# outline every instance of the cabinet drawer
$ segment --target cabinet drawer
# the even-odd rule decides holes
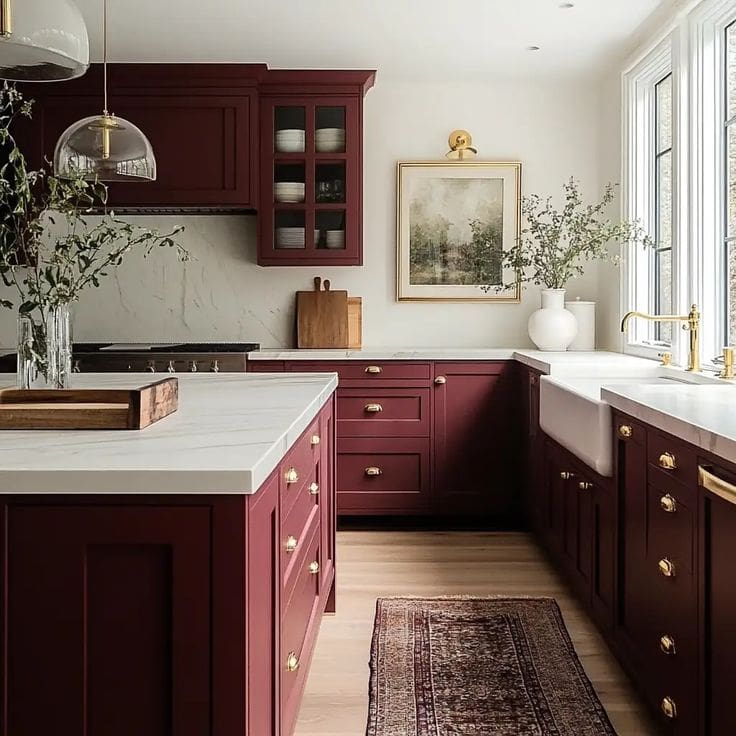
[[[647,452],[649,468],[648,475],[651,476],[654,469],[660,470],[668,476],[692,487],[697,486],[697,462],[695,452],[675,439],[649,430],[648,435],[648,448]]]
[[[300,502],[293,507],[292,512],[282,524],[280,541],[281,545],[280,562],[284,596],[288,599],[294,586],[305,555],[305,546],[312,537],[316,529],[319,534],[320,522],[319,506],[315,503],[304,504]],[[316,495],[310,498],[318,498]],[[308,493],[305,489],[303,493]]]
[[[376,438],[372,439],[343,439],[338,442],[337,476],[338,512],[344,514],[354,512],[379,514],[399,510],[429,510],[430,468],[429,440],[421,438],[401,439],[397,440]]]
[[[315,465],[318,461],[320,456],[320,447],[322,440],[319,429],[319,420],[316,420],[302,435],[285,457],[280,467],[281,518],[285,519],[289,513],[293,504],[300,495],[303,488],[314,481]]]
[[[374,388],[365,389],[345,388],[339,390],[337,403],[338,432],[340,437],[428,437],[430,429],[430,389]]]
[[[299,361],[291,361],[286,363],[287,370],[294,372],[337,372],[341,385],[350,386],[379,385],[387,381],[396,381],[409,382],[413,385],[429,386],[431,378],[431,363],[420,363],[401,361],[341,361],[337,362],[319,361],[315,362]]]
[[[247,361],[247,368],[248,372],[284,372],[284,365],[283,361],[263,361],[259,360],[257,361]]]
[[[666,557],[674,562],[677,573],[684,570],[690,575],[693,570],[693,562],[695,542],[695,515],[681,499],[683,497],[674,489],[669,493],[649,484],[648,491],[648,541],[649,557],[656,560]]]
[[[614,417],[614,430],[616,439],[635,444],[642,445],[646,445],[646,430],[644,426],[632,420],[627,416],[617,414]]]

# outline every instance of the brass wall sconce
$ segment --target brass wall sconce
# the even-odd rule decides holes
[[[453,131],[448,138],[448,142],[450,149],[445,155],[448,159],[459,160],[463,160],[475,158],[478,153],[477,149],[472,146],[472,135],[466,130],[459,129]]]

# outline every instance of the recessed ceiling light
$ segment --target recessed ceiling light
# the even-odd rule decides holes
[[[572,2],[562,2],[564,3],[560,3],[559,7],[562,9],[570,9],[575,7],[575,4]]]
[[[539,51],[540,49],[540,47],[535,45],[529,45],[526,50],[531,51]]]

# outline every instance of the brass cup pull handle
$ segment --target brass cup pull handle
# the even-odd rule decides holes
[[[310,484],[309,489],[309,494],[315,496],[319,494],[319,487],[318,483],[314,482]]]
[[[296,671],[299,667],[299,658],[295,652],[290,652],[287,656],[286,664],[286,668],[288,672],[292,672]]]
[[[316,446],[320,444],[321,440],[320,436],[316,434],[311,436],[310,442],[311,446]]]
[[[308,569],[310,574],[315,575],[313,574],[318,574],[320,570],[320,566],[318,561],[315,560],[309,564],[309,568]]]
[[[369,403],[364,408],[365,412],[370,413],[379,413],[383,411],[383,406],[379,403]]]
[[[660,499],[660,505],[663,511],[667,513],[675,513],[677,510],[677,504],[676,500],[670,493],[663,495]]]
[[[575,474],[567,471],[563,471],[561,472],[560,473],[560,478],[563,480],[569,480],[573,478]]]
[[[675,643],[674,638],[667,634],[661,635],[659,647],[662,652],[667,655],[672,655],[676,654],[676,647]]]
[[[298,473],[296,469],[292,467],[287,470],[285,474],[285,480],[287,484],[293,484],[299,481],[299,477]]]
[[[631,437],[633,433],[633,428],[629,425],[620,425],[618,431],[621,438],[627,439]]]
[[[661,574],[666,577],[674,577],[676,573],[675,566],[673,562],[667,558],[662,558],[658,563],[658,569]]]
[[[677,468],[676,458],[673,454],[668,452],[664,452],[659,456],[658,463],[660,468],[667,470],[673,470]]]
[[[374,365],[370,365],[366,367],[364,372],[367,374],[380,374],[383,372],[383,368],[380,366]]]
[[[665,696],[662,700],[660,706],[663,714],[668,718],[673,719],[677,718],[677,707],[675,702],[670,696]]]
[[[443,385],[447,383],[447,378],[444,376],[438,376],[434,379],[434,383],[437,385]]]
[[[297,549],[298,543],[298,539],[292,535],[288,536],[285,544],[285,548],[287,553],[293,553]]]
[[[593,484],[589,482],[584,481],[580,481],[578,484],[579,489],[584,491],[593,488]]]
[[[365,468],[365,475],[369,477],[374,477],[382,475],[382,471],[380,467],[371,466]]]

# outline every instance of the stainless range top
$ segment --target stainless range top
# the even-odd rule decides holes
[[[260,345],[256,343],[191,343],[162,342],[158,343],[76,343],[73,347],[73,371],[78,372],[149,372],[153,373],[204,372],[246,372],[246,353],[259,349]]]

